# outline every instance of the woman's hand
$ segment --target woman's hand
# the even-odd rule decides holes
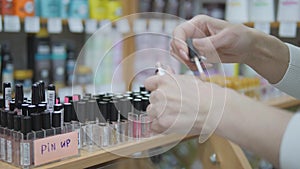
[[[150,104],[148,107],[147,111],[153,120],[151,127],[155,132],[162,133],[170,133],[174,132],[184,134],[199,134],[203,128],[204,124],[206,124],[204,133],[207,138],[216,128],[223,113],[226,95],[226,89],[220,87],[214,84],[204,82],[194,76],[184,75],[175,75],[167,74],[162,76],[152,76],[145,81],[145,87],[152,92],[150,98]]]
[[[289,61],[289,51],[287,46],[281,41],[275,37],[263,33],[251,28],[245,26],[241,24],[232,24],[225,21],[202,15],[198,15],[192,19],[176,27],[173,34],[173,39],[171,42],[171,54],[187,64],[191,69],[195,70],[195,65],[188,60],[188,49],[186,43],[185,44],[186,39],[190,38],[194,39],[193,44],[200,54],[207,58],[206,62],[213,63],[223,62],[224,63],[244,63],[248,65],[272,83],[277,83],[284,75],[287,69]]]

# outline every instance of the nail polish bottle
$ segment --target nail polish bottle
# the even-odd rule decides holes
[[[0,159],[4,161],[6,161],[6,144],[7,134],[6,136],[7,130],[7,116],[8,110],[1,110],[1,123],[0,140]]]
[[[86,124],[85,126],[86,118],[86,102],[80,101],[78,103],[77,101],[77,106],[76,113],[79,121],[80,127],[79,133],[80,137],[79,139],[81,144],[80,148],[81,147],[82,148],[86,146]]]
[[[32,113],[37,113],[37,109],[36,105],[29,105],[28,107],[27,116],[31,116]]]
[[[22,105],[24,100],[23,85],[21,84],[16,84],[15,87],[15,103],[17,114],[20,115],[22,114]]]
[[[39,113],[35,112],[37,113],[32,113],[30,114],[32,121],[32,130],[34,138],[35,139],[44,138],[45,136],[45,132],[46,131],[42,130],[42,117],[41,113]]]
[[[14,100],[11,100],[9,104],[9,110],[11,111],[15,111],[16,109],[16,105]]]
[[[141,99],[133,99],[133,112],[132,112],[128,114],[129,126],[129,130],[133,130],[131,131],[132,133],[132,137],[135,139],[139,139],[141,135],[141,124],[139,116],[141,113]]]
[[[39,103],[37,106],[37,111],[38,113],[42,113],[42,112],[46,111],[47,107],[48,106],[44,103]]]
[[[44,81],[40,80],[39,82],[40,96],[40,100],[41,102],[45,102],[46,101],[45,94],[45,85]]]
[[[64,128],[64,131],[65,133],[73,131],[72,125],[71,120],[72,122],[72,104],[70,103],[64,103],[64,126],[63,124]]]
[[[42,129],[46,130],[45,131],[45,137],[52,136],[54,135],[54,129],[51,128],[50,113],[47,111],[45,111],[41,113],[42,117]]]
[[[50,113],[50,114],[54,112],[55,96],[55,86],[53,84],[49,84],[47,90],[48,88],[47,93],[47,109]]]
[[[20,141],[22,137],[21,134],[20,129],[21,131],[21,118],[24,116],[20,115],[15,115],[14,118],[14,124],[13,141],[12,147],[13,153],[13,159],[12,161],[15,166],[20,166]]]
[[[56,134],[61,134],[62,132],[62,125],[61,120],[62,114],[61,109],[62,111],[62,105],[60,104],[55,104],[54,107],[54,112],[52,114],[52,126],[55,130],[55,134],[58,135]]]
[[[118,115],[119,113],[117,109],[117,107],[118,101],[110,101],[109,104],[110,121],[110,126],[112,130],[112,134],[111,132],[110,137],[111,143],[109,144],[113,145],[118,144],[120,141],[120,137],[119,135],[120,131],[120,127],[118,119]]]
[[[141,137],[143,138],[147,138],[151,136],[150,123],[151,125],[150,117],[149,117],[147,112],[146,111],[147,107],[150,103],[149,102],[149,98],[145,97],[143,97],[142,100],[142,108],[140,116],[141,126]]]
[[[21,139],[20,146],[20,165],[24,168],[29,168],[31,165],[33,161],[32,140],[33,142],[32,125],[31,116],[23,116],[25,117],[21,118],[21,133],[23,134],[23,138]]]
[[[14,148],[12,143],[13,141],[13,137],[14,121],[14,117],[16,114],[16,112],[10,111],[7,114],[7,126],[6,137],[7,135],[6,140],[6,162],[11,163],[13,162],[13,152]]]
[[[96,136],[100,134],[99,133],[96,128],[95,112],[96,112],[98,108],[99,110],[96,100],[95,100],[92,99],[87,102],[86,117],[86,143],[88,151],[94,151],[95,149],[94,144],[95,146],[95,141],[98,142],[99,142],[100,138]]]
[[[28,108],[29,104],[25,103],[23,103],[22,105],[21,103],[22,114],[23,116],[27,116],[28,112]]]
[[[11,93],[12,95],[11,83],[7,82],[4,82],[3,85],[3,104],[4,108],[9,108],[9,101],[13,99],[12,98]]]
[[[110,145],[110,141],[111,127],[109,125],[109,113],[108,115],[109,109],[109,103],[106,101],[101,101],[97,104],[99,104],[99,107],[101,114],[98,125],[101,137],[100,139],[101,139],[100,143],[100,147],[106,147]],[[104,100],[106,99],[101,99]]]
[[[40,94],[39,85],[38,83],[34,83],[32,86],[32,92],[31,99],[32,105],[38,105],[40,101],[39,98],[40,100]]]

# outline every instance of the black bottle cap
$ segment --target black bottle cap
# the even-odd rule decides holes
[[[24,116],[20,115],[16,115],[12,118],[14,118],[14,130],[16,131],[20,131],[21,127],[21,118]]]
[[[50,113],[46,111],[45,110],[42,114],[41,112],[42,118],[42,128],[45,129],[50,129],[51,128],[50,117]]]
[[[33,113],[37,113],[37,107],[34,105],[29,105],[28,108],[28,116],[29,116]]]
[[[33,113],[30,115],[32,119],[32,130],[36,131],[40,131],[42,127],[42,118],[40,113]]]
[[[56,113],[52,113],[52,127],[61,127],[61,113],[59,112],[54,112]]]
[[[10,111],[14,111],[14,110],[16,107],[15,101],[10,101],[9,105],[9,109]]]
[[[132,105],[129,99],[127,98],[122,99],[120,101],[121,107],[120,111],[121,109],[121,118],[123,119],[127,119],[128,117],[128,113],[132,111]]]
[[[14,127],[14,117],[16,114],[17,113],[13,111],[9,111],[7,114],[7,128],[9,129],[13,129]]]
[[[188,55],[191,62],[194,62],[194,58],[197,57],[198,57],[197,49],[196,51],[193,44],[193,40],[190,38],[186,40],[186,41],[188,48]]]
[[[53,84],[49,84],[47,88],[49,90],[55,90],[55,85]]]
[[[23,86],[22,84],[16,84],[15,87],[15,97],[16,107],[19,109],[21,109],[21,105],[22,105],[24,99]]]
[[[90,93],[86,93],[85,96],[89,98],[93,97],[92,96],[92,94]]]
[[[47,105],[45,103],[42,103],[38,104],[37,112],[38,111],[40,113],[46,110],[47,109]]]
[[[3,127],[7,127],[7,116],[8,110],[2,110],[1,113],[1,126]]]
[[[7,88],[7,87],[11,87],[11,83],[9,82],[3,82],[3,89]],[[5,90],[3,90],[3,91],[4,91]]]
[[[83,123],[84,121],[85,123],[85,116],[86,112],[85,114],[86,108],[86,102],[83,102],[81,101],[77,103],[77,107],[76,111],[77,115],[79,121]]]
[[[146,111],[148,105],[150,104],[149,99],[150,98],[144,97],[142,99],[142,111]]]
[[[72,106],[72,115],[71,116],[73,121],[78,121],[77,115],[75,110],[77,109],[75,109],[77,106],[77,102],[79,101],[73,101],[73,99],[71,102]]]
[[[72,118],[72,104],[70,103],[64,103],[64,122],[71,122]]]
[[[141,99],[135,99],[133,100],[134,112],[135,114],[139,114],[142,109],[142,104]]]
[[[23,133],[25,135],[30,132],[32,131],[31,117],[29,116],[23,116],[25,117],[21,118],[21,133]]]
[[[33,105],[35,105],[39,104],[40,100],[39,101],[40,97],[39,93],[40,93],[39,89],[39,85],[36,83],[35,82],[32,86],[32,93],[31,98],[32,100],[31,101]]]
[[[54,107],[54,111],[60,111],[63,107],[63,105],[61,104],[55,104]]]
[[[99,101],[101,102],[98,102],[99,107],[102,117],[103,117],[102,120],[106,121],[108,118],[108,102],[103,101]]]
[[[45,101],[46,100],[45,97],[45,85],[44,81],[40,80],[39,82],[40,94],[40,101]]]
[[[4,108],[4,104],[5,106],[4,101],[3,97],[2,96],[0,99],[0,108]]]
[[[95,114],[98,108],[96,100],[91,100],[87,102],[87,114],[88,112],[87,117],[88,121],[94,121],[95,119]]]
[[[141,85],[140,88],[140,92],[145,91],[146,91],[146,90],[145,86]]]
[[[29,104],[25,103],[24,102],[21,106],[22,110],[22,114],[23,116],[27,116],[28,114],[28,108]]]
[[[110,101],[109,103],[110,121],[117,121],[118,119],[118,111],[116,107],[116,106],[118,102],[116,101]]]

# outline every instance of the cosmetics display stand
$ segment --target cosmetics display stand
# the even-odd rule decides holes
[[[101,164],[123,158],[128,155],[128,156],[133,154],[137,152],[141,152],[158,147],[162,146],[166,146],[182,139],[182,135],[173,134],[168,135],[160,135],[149,138],[143,139],[136,141],[132,141],[109,147],[102,150],[95,151],[93,152],[85,150],[80,150],[80,154],[79,156],[66,159],[37,167],[35,168],[85,168]],[[248,169],[250,166],[242,150],[236,145],[225,139],[221,138],[217,136],[212,136],[208,141],[203,144],[199,145],[199,151],[202,153],[200,158],[204,166],[210,167],[216,165],[213,163],[221,163],[217,165],[221,168],[241,168]],[[293,106],[300,105],[300,102],[293,98],[285,96],[271,100],[265,103],[276,107],[285,108]],[[0,161],[0,168],[13,169],[19,168]],[[215,153],[218,157],[216,162],[211,161],[210,157]],[[182,140],[188,139],[195,138],[195,136],[187,136]],[[118,156],[118,154],[122,154],[123,156]]]

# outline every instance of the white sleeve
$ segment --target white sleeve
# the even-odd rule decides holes
[[[288,94],[299,99],[300,99],[300,48],[290,44],[286,43],[287,47],[288,45],[290,55],[290,59],[288,68],[283,78],[276,84],[274,84],[275,87]]]
[[[287,126],[286,130],[283,136],[280,149],[280,168],[283,169],[294,169],[299,168],[300,164],[300,117],[300,113],[296,113],[291,119]]]

